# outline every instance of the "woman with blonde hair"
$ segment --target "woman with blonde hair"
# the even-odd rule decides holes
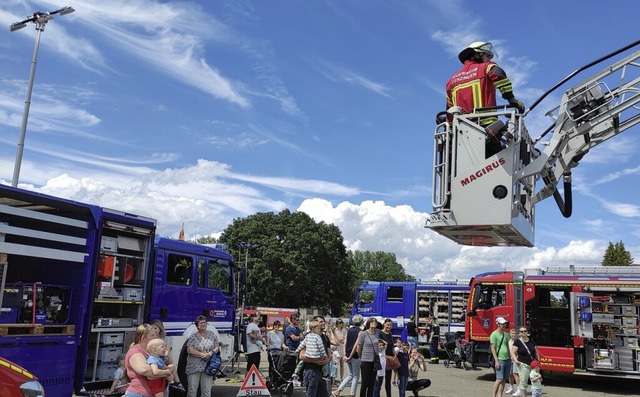
[[[504,393],[507,394],[511,394],[517,391],[519,383],[519,377],[518,368],[514,361],[512,368],[512,372],[508,380],[509,384],[506,387]],[[512,350],[514,341],[518,338],[518,331],[516,328],[512,328],[509,332],[510,336],[510,340],[508,342],[509,352],[513,351]]]
[[[165,377],[171,375],[171,369],[159,370],[154,377],[151,366],[146,362],[149,355],[147,351],[147,346],[148,342],[156,337],[156,331],[148,324],[142,324],[136,328],[133,344],[129,349],[125,357],[125,366],[128,378],[131,380],[124,397],[153,397],[154,395],[148,383],[148,378]]]

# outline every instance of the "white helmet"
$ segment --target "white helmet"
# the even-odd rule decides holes
[[[492,59],[496,55],[491,43],[487,42],[474,42],[469,45],[459,53],[458,57],[461,63],[463,63],[477,53],[480,54],[486,54]]]

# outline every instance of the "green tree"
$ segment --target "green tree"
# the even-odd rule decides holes
[[[236,218],[220,237],[219,241],[228,244],[231,252],[236,252],[237,266],[244,267],[246,252],[237,245],[242,242],[251,242],[259,245],[249,252],[247,263],[248,272],[247,277],[247,302],[250,306],[313,307],[339,314],[344,303],[350,300],[353,294],[351,290],[353,275],[346,260],[347,256],[341,232],[335,225],[329,225],[323,222],[317,223],[305,213],[285,210],[278,214],[270,213],[258,213],[245,218]]]
[[[631,256],[630,252],[625,249],[624,243],[621,241],[614,244],[610,242],[604,254],[602,261],[602,266],[628,266],[632,265],[634,260]]]
[[[218,241],[215,237],[211,236],[203,236],[198,238],[197,238],[196,242],[199,244],[214,244],[218,243]]]
[[[402,265],[397,262],[395,254],[381,251],[374,252],[368,251],[348,251],[348,261],[355,277],[353,289],[360,285],[363,280],[376,281],[415,281],[414,277],[406,273]]]

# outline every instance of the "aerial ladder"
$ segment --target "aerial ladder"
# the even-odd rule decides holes
[[[550,93],[584,70],[625,52],[638,45],[638,41],[576,70],[549,90],[522,114],[510,106],[475,109],[470,113],[463,113],[459,107],[452,107],[446,112],[450,120],[440,117],[435,132],[432,195],[433,212],[428,217],[426,227],[460,244],[476,246],[533,246],[535,229],[535,205],[545,199],[553,196],[563,216],[570,217],[572,210],[571,171],[589,150],[640,122],[640,49],[612,64],[590,78],[566,90],[559,105],[545,114],[555,121],[539,138],[533,139],[524,124],[524,118]],[[501,150],[496,153],[487,152],[486,140],[502,134]],[[497,124],[483,129],[478,120],[485,117],[498,117]],[[548,133],[553,133],[547,141],[540,142]],[[563,181],[563,194],[557,187]]]

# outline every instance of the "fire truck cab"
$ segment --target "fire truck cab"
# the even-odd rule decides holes
[[[488,367],[490,354],[489,337],[496,328],[495,318],[501,316],[509,321],[508,328],[526,326],[537,345],[543,370],[592,375],[640,378],[639,320],[640,316],[640,267],[632,266],[617,267],[560,267],[522,271],[509,271],[480,274],[472,279],[465,327],[466,337],[471,345],[472,360],[476,365]]]

